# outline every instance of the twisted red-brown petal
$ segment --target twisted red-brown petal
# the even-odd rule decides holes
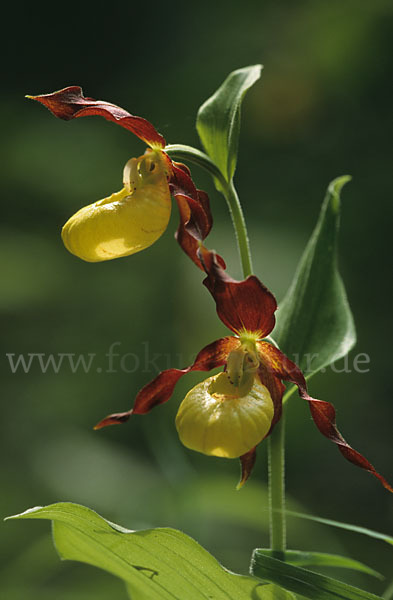
[[[241,474],[240,479],[236,487],[237,491],[245,484],[249,477],[251,473],[255,463],[256,459],[256,448],[254,447],[244,455],[240,456],[241,470]]]
[[[265,437],[268,437],[276,423],[280,420],[282,413],[282,399],[285,391],[285,387],[280,378],[273,373],[262,363],[261,363],[258,369],[258,373],[261,383],[267,387],[270,393],[274,407],[274,414],[270,429]]]
[[[151,123],[140,117],[132,115],[125,110],[111,103],[106,102],[83,96],[82,88],[78,86],[71,86],[49,94],[28,97],[38,101],[48,108],[55,116],[64,120],[69,120],[80,117],[97,115],[116,123],[130,131],[151,146],[162,148],[166,145],[165,139],[156,130]]]
[[[209,233],[212,226],[212,217],[208,195],[204,192],[196,188],[192,180],[189,169],[184,165],[180,163],[172,162],[171,176],[169,182],[171,194],[174,196],[178,205],[180,217],[180,221],[178,229],[176,233],[176,239],[183,250],[200,269],[204,270],[198,256],[198,250]],[[219,257],[220,264],[225,267],[224,261]]]
[[[225,365],[229,352],[239,346],[239,340],[233,336],[229,336],[215,341],[204,348],[199,352],[193,364],[185,369],[169,369],[162,372],[150,382],[141,389],[137,395],[134,406],[131,410],[125,412],[112,414],[101,421],[94,428],[99,429],[109,425],[118,424],[126,422],[132,414],[144,414],[148,412],[156,406],[165,402],[170,398],[179,379],[184,375],[192,371],[209,371],[217,367]]]
[[[199,252],[200,258],[207,276],[203,282],[212,295],[216,303],[217,314],[224,324],[235,333],[244,330],[259,333],[260,337],[265,337],[273,330],[275,323],[274,313],[277,308],[277,304],[274,296],[259,280],[256,276],[249,276],[244,280],[238,281],[230,277],[219,263],[215,251],[210,251],[202,247]]]
[[[378,473],[370,462],[362,455],[351,447],[345,440],[337,428],[336,423],[336,414],[334,406],[330,402],[323,401],[310,397],[308,393],[305,379],[300,369],[279,350],[267,342],[257,342],[260,358],[266,368],[276,377],[294,383],[298,388],[300,397],[308,402],[311,414],[315,424],[321,433],[331,441],[336,444],[342,455],[350,462],[369,472],[379,479],[383,486],[391,492],[393,492],[393,488],[382,475]]]

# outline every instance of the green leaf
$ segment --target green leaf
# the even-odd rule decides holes
[[[341,176],[330,183],[320,214],[318,222],[302,256],[292,283],[277,313],[277,322],[273,335],[281,350],[299,365],[307,377],[347,355],[356,342],[356,334],[353,319],[342,280],[337,267],[337,244],[340,214],[340,193],[343,186],[350,180],[350,176]]]
[[[38,507],[8,518],[15,519],[48,519],[53,521],[53,536],[55,545],[61,558],[83,562],[101,568],[124,580],[128,591],[133,600],[248,600],[294,600],[291,594],[272,585],[263,583],[253,577],[234,574],[220,565],[217,560],[195,541],[181,532],[173,529],[165,528],[136,531],[127,530],[106,520],[88,508],[73,503],[58,503],[44,507]]]
[[[384,600],[392,600],[393,596],[393,580],[385,591],[382,597],[383,599]]]
[[[306,514],[299,513],[291,511],[285,511],[286,515],[300,518],[313,521],[335,527],[366,535],[373,538],[382,540],[386,542],[391,545],[393,545],[393,537],[386,534],[374,531],[364,527],[346,523]]]
[[[255,592],[246,597],[250,600],[299,600],[299,597],[273,584],[263,583],[259,582],[259,587],[257,587]],[[132,586],[126,584],[128,595],[131,600],[140,600],[140,596],[135,596],[134,591]],[[197,597],[206,600],[210,600],[210,598],[215,600],[216,596],[210,596],[202,595]],[[239,597],[243,599],[243,596]]]
[[[290,591],[303,596],[312,600],[381,600],[379,597],[360,589],[339,581],[281,561],[267,556],[257,550],[253,553],[250,571],[252,574],[262,579],[276,584]]]
[[[363,572],[382,580],[385,579],[381,574],[364,564],[351,558],[334,554],[294,550],[286,550],[284,554],[283,560],[288,563],[302,567],[322,566],[323,567],[334,567],[345,568]],[[270,549],[257,549],[259,554],[263,554],[267,556],[274,557],[274,552]]]
[[[198,112],[196,126],[201,141],[207,153],[218,167],[228,183],[232,179],[236,167],[238,142],[240,127],[240,114],[241,104],[246,92],[260,77],[262,65],[254,65],[237,70],[231,73],[220,87],[200,108]]]

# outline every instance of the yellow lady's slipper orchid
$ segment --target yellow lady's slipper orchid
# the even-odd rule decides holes
[[[177,201],[181,220],[175,237],[183,250],[199,268],[203,270],[198,254],[200,246],[211,230],[212,220],[207,193],[196,188],[187,167],[171,160],[165,152],[166,141],[150,122],[143,118],[134,115],[114,104],[84,96],[80,86],[70,86],[53,93],[27,97],[37,101],[45,106],[57,117],[66,121],[87,116],[99,116],[130,131],[149,145],[148,155],[129,161],[124,169],[124,186],[121,191],[80,210],[65,224],[62,235],[65,245],[70,252],[89,262],[103,261],[132,254],[150,246],[161,236],[168,223],[170,215],[170,194]]]
[[[125,166],[123,174],[123,189],[104,199],[82,208],[69,219],[62,229],[62,238],[66,247],[71,253],[88,262],[97,262],[131,255],[152,245],[163,233],[167,227],[171,212],[171,199],[165,166],[160,152],[150,151],[141,157],[130,159]]]
[[[268,389],[255,377],[251,389],[244,395],[239,395],[239,391],[230,381],[227,373],[223,372],[203,381],[190,390],[180,405],[176,418],[176,427],[181,441],[186,447],[209,455],[228,458],[237,458],[245,454],[262,441],[270,429],[274,414],[274,405]]]
[[[155,407],[166,402],[173,395],[175,387],[180,378],[193,371],[209,371],[222,365],[225,370],[220,374],[209,378],[194,387],[181,403],[176,419],[176,425],[181,441],[190,448],[206,454],[230,458],[240,457],[242,471],[238,488],[242,486],[248,478],[255,463],[256,447],[261,441],[269,436],[282,415],[283,395],[285,390],[284,381],[296,384],[300,397],[308,403],[312,418],[320,433],[336,445],[344,458],[372,474],[392,493],[393,488],[365,457],[351,447],[337,429],[335,407],[329,402],[313,398],[308,394],[306,380],[298,366],[276,347],[266,339],[274,328],[277,303],[272,293],[253,274],[240,282],[229,276],[221,265],[219,257],[213,252],[201,246],[199,252],[201,261],[207,276],[203,282],[214,298],[218,315],[222,322],[232,331],[232,335],[218,339],[199,351],[192,365],[183,369],[171,368],[161,372],[138,392],[133,408],[128,411],[109,415],[96,425],[96,429],[126,422],[133,414],[145,414]]]

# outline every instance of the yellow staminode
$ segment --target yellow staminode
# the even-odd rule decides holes
[[[242,397],[240,388],[236,388],[230,381],[226,373],[221,373],[205,380],[194,387],[186,396],[179,408],[176,418],[176,427],[181,441],[186,447],[208,455],[230,458],[238,458],[250,450],[261,441],[269,431],[274,413],[274,406],[268,389],[260,383],[259,379],[255,378],[251,389]]]
[[[108,260],[133,254],[150,246],[162,235],[168,224],[171,211],[171,198],[164,163],[159,153],[152,151],[142,157],[130,159],[125,166],[123,176],[124,188],[109,197],[82,208],[69,219],[62,229],[62,240],[69,251],[85,261],[94,262]]]

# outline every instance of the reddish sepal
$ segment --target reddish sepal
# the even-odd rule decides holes
[[[110,415],[98,423],[94,426],[94,430],[98,430],[105,427],[110,425],[121,424],[127,422],[132,414],[133,410],[131,410],[121,413],[115,413]]]
[[[236,488],[238,490],[245,484],[249,477],[255,464],[256,458],[256,448],[254,447],[248,452],[240,457],[241,469],[241,476]]]
[[[178,205],[180,217],[180,221],[178,229],[176,233],[176,239],[183,250],[200,269],[203,270],[200,260],[198,256],[198,251],[203,242],[210,232],[212,225],[212,217],[208,195],[203,191],[196,189],[191,177],[189,169],[184,164],[172,162],[171,176],[169,182],[171,194],[174,196]],[[220,258],[221,264],[225,267],[224,261]]]
[[[151,123],[141,117],[132,115],[125,110],[111,103],[106,102],[83,96],[82,88],[78,86],[71,86],[49,94],[28,97],[38,101],[48,108],[55,116],[64,120],[69,120],[80,117],[97,115],[116,123],[130,131],[151,146],[164,148],[166,144],[165,139],[156,130]]]
[[[377,472],[372,464],[361,454],[355,450],[347,443],[338,430],[336,426],[336,414],[334,406],[328,402],[317,400],[312,398],[305,392],[300,391],[301,397],[308,401],[310,409],[314,422],[321,433],[337,445],[341,453],[347,460],[373,474],[382,484],[386,489],[393,493],[393,488],[382,475]]]
[[[215,341],[204,348],[199,352],[193,364],[185,369],[169,369],[162,372],[155,378],[141,389],[137,395],[133,409],[123,413],[117,413],[110,415],[98,423],[94,429],[99,429],[108,425],[116,424],[126,422],[132,414],[145,414],[156,406],[165,402],[170,398],[179,379],[184,375],[192,371],[209,371],[214,368],[224,365],[230,352],[234,349],[239,346],[239,339],[230,336]]]
[[[351,447],[345,440],[337,428],[336,423],[336,412],[334,407],[331,403],[312,398],[308,393],[305,379],[302,373],[295,363],[291,361],[279,350],[267,342],[259,342],[258,346],[260,358],[267,370],[277,377],[293,383],[298,387],[300,397],[308,402],[311,414],[315,424],[319,430],[324,436],[337,445],[340,452],[348,461],[373,474],[382,484],[387,489],[393,493],[393,488],[382,475],[378,473],[370,462],[362,455]]]
[[[262,384],[266,386],[270,393],[274,407],[274,414],[270,429],[266,436],[270,435],[273,428],[280,419],[282,415],[282,400],[285,390],[285,386],[280,379],[275,375],[262,363],[261,363],[258,370],[258,375]]]
[[[211,343],[202,349],[198,354],[193,364],[189,369],[189,371],[209,371],[217,367],[225,365],[229,354],[233,350],[239,347],[240,343],[238,339],[232,336],[227,336]]]
[[[207,277],[203,282],[212,295],[216,303],[217,315],[228,328],[237,333],[245,330],[258,333],[261,338],[266,336],[273,330],[275,323],[274,313],[277,308],[277,304],[274,296],[259,280],[256,276],[249,276],[244,280],[238,281],[230,277],[220,264],[214,251],[201,248],[199,254]]]

